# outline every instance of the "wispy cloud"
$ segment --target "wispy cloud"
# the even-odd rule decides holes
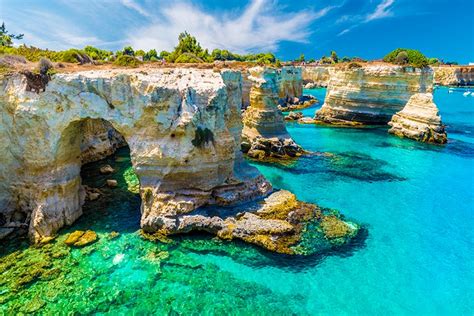
[[[151,14],[146,11],[142,6],[133,0],[121,0],[121,3],[126,7],[136,11],[137,12],[141,15],[145,17],[151,17]]]
[[[345,15],[341,17],[337,20],[337,23],[342,23],[350,21],[353,21],[354,24],[351,26],[346,28],[336,36],[341,36],[348,33],[355,28],[360,25],[375,20],[393,16],[394,15],[391,10],[392,6],[395,2],[395,0],[382,0],[382,2],[377,5],[374,11],[364,14],[351,16]]]
[[[329,6],[317,11],[307,10],[295,12],[280,12],[275,1],[265,0],[254,0],[237,16],[233,11],[214,13],[207,12],[199,7],[188,2],[179,2],[162,7],[148,26],[130,30],[128,40],[132,46],[143,49],[149,49],[168,50],[173,48],[176,44],[178,34],[186,30],[195,36],[205,48],[223,48],[242,53],[258,50],[267,50],[274,51],[282,41],[288,41],[306,43],[311,33],[309,27],[311,23],[327,14],[333,7]]]
[[[376,7],[375,11],[370,14],[368,14],[365,20],[366,22],[391,16],[394,14],[390,11],[390,8],[395,1],[396,0],[384,0]]]

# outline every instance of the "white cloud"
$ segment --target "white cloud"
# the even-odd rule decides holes
[[[150,14],[140,5],[133,0],[121,0],[121,3],[125,6],[129,8],[134,10],[140,14],[145,17],[151,17],[151,14]]]
[[[276,50],[280,42],[287,41],[306,43],[311,32],[309,28],[310,24],[328,13],[334,7],[327,7],[319,11],[280,12],[276,6],[276,2],[267,0],[253,0],[240,15],[234,15],[230,12],[211,14],[188,2],[179,2],[160,8],[159,15],[154,16],[152,21],[148,26],[130,30],[128,38],[128,42],[134,47],[147,50],[154,48],[158,50],[171,50],[177,43],[177,38],[180,33],[186,30],[198,39],[202,46],[211,50],[215,48],[228,49],[239,53],[243,53],[258,50]]]
[[[374,20],[393,16],[393,12],[390,11],[391,7],[395,2],[395,0],[382,0],[382,2],[378,4],[374,11],[370,13],[363,15],[357,15],[351,16],[345,15],[338,19],[335,23],[342,23],[350,21],[356,22],[352,26],[347,28],[340,32],[337,36],[341,36],[351,31],[358,26],[364,23],[367,23]]]
[[[391,5],[396,1],[394,0],[383,0],[376,8],[374,12],[370,14],[368,14],[365,20],[366,22],[373,20],[388,17],[393,15],[393,14],[390,10]]]

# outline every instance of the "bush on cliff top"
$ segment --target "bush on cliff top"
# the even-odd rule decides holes
[[[408,64],[414,67],[421,68],[428,66],[428,59],[420,51],[411,49],[398,48],[387,54],[383,59],[384,61],[390,63],[399,64],[401,59],[404,57],[403,51],[407,57],[407,64]]]
[[[138,67],[141,63],[139,60],[132,56],[126,55],[121,55],[123,56],[119,56],[114,62],[114,65],[128,67]]]

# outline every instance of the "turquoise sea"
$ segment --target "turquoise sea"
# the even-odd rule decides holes
[[[145,240],[139,236],[139,197],[128,191],[125,174],[130,165],[127,149],[123,149],[105,161],[83,167],[83,179],[86,184],[97,187],[103,185],[105,178],[96,171],[102,163],[112,163],[119,171],[113,175],[119,182],[119,189],[104,189],[105,195],[98,200],[87,204],[82,218],[72,227],[63,230],[54,242],[40,248],[29,247],[26,241],[0,246],[0,315],[32,312],[48,314],[87,313],[107,314],[212,315],[473,315],[474,306],[474,97],[463,95],[463,88],[450,93],[447,88],[437,88],[434,96],[448,131],[449,143],[445,146],[427,145],[389,135],[386,128],[336,128],[288,123],[288,130],[297,142],[308,150],[325,154],[303,157],[292,167],[255,164],[274,186],[292,191],[302,200],[337,209],[348,217],[364,225],[367,230],[353,244],[337,252],[303,258],[276,255],[239,242],[222,242],[205,235],[180,236],[164,243]],[[81,249],[71,249],[62,244],[68,233],[77,229],[93,229],[99,234],[99,242]],[[306,90],[323,101],[325,89]],[[303,110],[306,115],[312,116],[321,103],[312,108]],[[118,237],[113,238],[112,231],[119,232]]]

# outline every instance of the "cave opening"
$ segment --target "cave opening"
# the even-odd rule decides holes
[[[80,149],[79,159],[81,166],[80,170],[81,184],[85,194],[85,200],[82,206],[82,216],[70,226],[71,230],[92,230],[98,233],[105,233],[109,234],[133,232],[140,228],[140,211],[141,201],[139,193],[139,180],[133,169],[129,146],[124,137],[115,129],[111,123],[105,120],[87,118],[75,123],[73,127],[79,134],[79,144],[73,144]]]

